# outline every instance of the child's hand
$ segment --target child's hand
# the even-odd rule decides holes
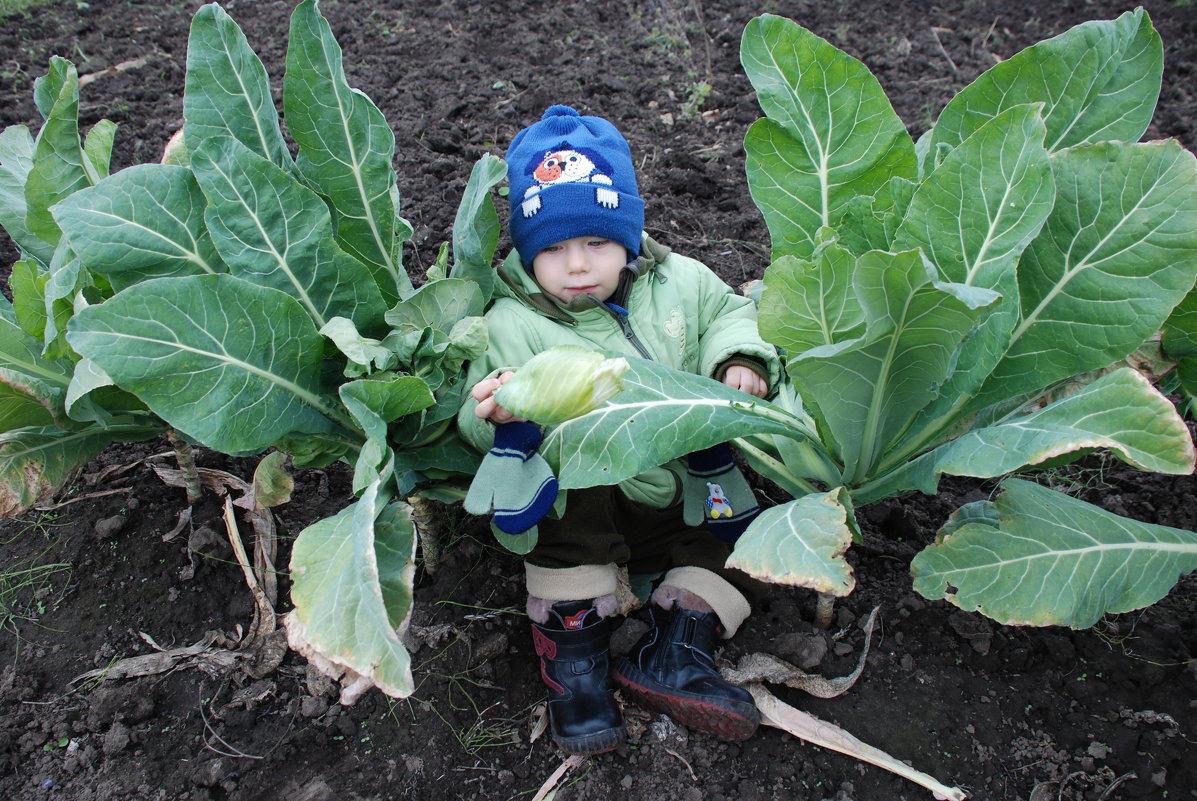
[[[767,382],[755,371],[742,365],[733,365],[727,368],[722,380],[724,384],[732,388],[737,389],[759,398],[764,397],[768,390]]]
[[[471,396],[479,402],[474,411],[475,416],[499,424],[523,420],[498,404],[493,397],[495,392],[514,375],[514,371],[507,371],[494,378],[484,379],[476,384],[471,390]]]

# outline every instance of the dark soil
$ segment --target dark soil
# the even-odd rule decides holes
[[[166,488],[148,466],[168,447],[159,441],[108,449],[59,500],[75,502],[0,523],[0,699],[0,798],[347,801],[530,797],[563,759],[547,736],[530,743],[529,713],[543,698],[527,632],[518,559],[498,550],[476,523],[451,509],[440,510],[456,540],[436,574],[418,574],[414,696],[396,701],[373,691],[351,708],[294,653],[260,681],[206,662],[139,679],[71,681],[80,674],[153,649],[192,645],[212,630],[231,638],[252,619],[253,603],[223,535],[220,501],[209,495],[194,508],[192,528],[166,541],[186,503],[180,490]],[[764,10],[788,15],[868,63],[914,135],[923,132],[949,97],[991,63],[1086,19],[1111,18],[1129,7],[1111,2],[723,2],[425,2],[342,0],[322,7],[344,51],[348,77],[380,106],[395,131],[404,213],[416,227],[406,263],[417,281],[436,256],[475,158],[502,151],[514,133],[556,102],[615,119],[633,145],[653,236],[708,263],[732,284],[762,275],[769,240],[743,181],[742,136],[759,111],[738,63],[738,38],[748,18]],[[878,604],[883,622],[861,681],[843,697],[822,701],[782,687],[777,694],[981,800],[1196,799],[1197,577],[1185,578],[1169,597],[1148,610],[1109,618],[1090,631],[1003,627],[911,593],[908,562],[958,504],[985,496],[989,485],[952,481],[935,499],[916,495],[864,509],[865,541],[850,552],[859,584],[828,633],[812,628],[810,592],[777,588],[724,655],[770,650],[832,677],[850,672],[864,642],[858,623]],[[0,21],[0,124],[37,124],[31,84],[56,53],[97,77],[83,89],[83,122],[108,118],[120,123],[113,169],[156,158],[170,133],[181,125],[186,33],[196,2],[94,1],[57,3]],[[573,773],[557,799],[921,800],[931,795],[900,778],[765,729],[749,742],[733,745],[666,727],[629,707],[630,743]],[[1057,479],[1085,499],[1132,518],[1197,529],[1197,481],[1144,474],[1093,459]],[[1197,147],[1197,14],[1187,0],[1146,3],[1165,44],[1164,89],[1150,137],[1176,137],[1189,149]],[[295,500],[277,510],[285,565],[294,535],[353,500],[345,469],[296,471]],[[226,5],[279,83],[291,3],[260,0]],[[248,477],[254,463],[201,451],[201,463]],[[699,108],[687,101],[702,80],[713,87]],[[17,255],[2,236],[0,266]],[[103,71],[144,55],[143,67]]]

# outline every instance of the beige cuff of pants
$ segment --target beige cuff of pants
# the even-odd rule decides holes
[[[531,596],[553,601],[566,601],[591,599],[615,593],[616,587],[616,566],[613,562],[605,565],[584,565],[568,568],[548,568],[538,566],[525,562],[527,592]]]
[[[734,586],[716,573],[701,567],[688,566],[675,568],[667,572],[662,582],[662,586],[668,585],[686,590],[700,597],[712,607],[725,628],[724,639],[732,637],[750,613],[751,609],[747,600]]]

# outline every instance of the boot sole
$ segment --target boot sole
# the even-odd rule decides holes
[[[570,737],[560,737],[553,735],[554,740],[560,748],[568,754],[585,755],[589,756],[614,751],[626,737],[626,731],[620,727],[589,734]]]
[[[616,684],[625,691],[641,706],[667,715],[687,727],[709,733],[724,741],[740,741],[748,739],[756,732],[760,722],[760,713],[753,704],[731,700],[712,701],[672,689],[651,679],[633,664],[625,661],[616,670],[613,677]]]

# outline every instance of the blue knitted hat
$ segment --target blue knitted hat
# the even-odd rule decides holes
[[[556,104],[545,111],[541,120],[516,134],[506,154],[510,187],[510,236],[526,268],[531,270],[532,260],[544,247],[576,237],[600,235],[626,247],[630,261],[639,254],[644,218],[644,201],[639,197],[630,148],[618,130],[606,119],[580,115],[574,108]]]

